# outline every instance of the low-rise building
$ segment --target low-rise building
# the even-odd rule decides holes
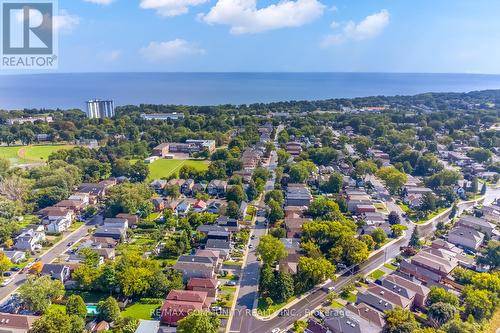
[[[477,250],[484,240],[485,236],[484,234],[474,229],[464,227],[460,226],[457,226],[450,231],[447,236],[447,239],[450,243],[468,248],[473,250]]]
[[[198,291],[171,290],[161,308],[161,323],[174,326],[177,325],[177,322],[187,316],[194,311],[207,311],[210,305],[207,292]]]
[[[216,273],[218,261],[214,261],[212,257],[196,255],[190,255],[188,256],[180,256],[178,260],[174,266],[174,269],[180,270],[183,275],[184,281],[188,281],[192,278],[203,278],[212,279],[216,277],[215,273]]]

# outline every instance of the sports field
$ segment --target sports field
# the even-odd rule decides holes
[[[32,145],[28,146],[13,146],[9,147],[5,146],[0,147],[0,156],[6,158],[10,161],[12,165],[26,164],[40,162],[46,162],[50,154],[56,151],[63,149],[69,149],[73,147],[72,145]]]
[[[185,165],[191,166],[199,170],[207,170],[209,165],[209,161],[197,160],[176,160],[160,159],[149,165],[150,171],[149,179],[160,179],[164,177],[167,177],[173,174],[177,174],[181,167]]]

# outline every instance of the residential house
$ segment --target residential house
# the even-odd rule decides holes
[[[299,156],[303,150],[302,148],[302,144],[299,142],[292,141],[287,143],[285,148],[286,152],[293,156]]]
[[[421,251],[416,255],[411,258],[411,263],[413,264],[431,271],[441,276],[441,277],[445,277],[449,275],[453,269],[455,269],[458,264],[458,260],[451,258],[448,260],[435,255],[425,251]]]
[[[377,285],[372,284],[365,290],[357,293],[357,299],[356,303],[364,303],[382,312],[394,309],[399,306],[404,309],[409,309],[411,303],[408,299],[397,294],[387,289]]]
[[[34,227],[32,228],[27,228],[23,230],[20,235],[15,238],[14,248],[17,250],[26,251],[34,251],[37,247],[41,247],[40,243],[45,240],[45,234],[43,231],[43,227]]]
[[[116,217],[117,218],[105,218],[103,224],[104,227],[111,228],[117,228],[127,230],[129,226],[128,221],[128,220],[124,218],[120,218]]]
[[[329,316],[324,319],[324,324],[331,332],[336,333],[378,333],[383,332],[381,328],[377,326],[349,311],[344,311],[344,315],[340,316],[340,315]]]
[[[240,229],[239,221],[236,219],[230,218],[226,216],[220,216],[216,221],[217,225],[224,228],[228,231],[232,233],[238,232]]]
[[[192,205],[192,208],[193,212],[197,213],[201,213],[205,211],[206,211],[207,207],[207,203],[204,201],[200,199],[199,200],[195,200],[197,201]]]
[[[180,270],[183,274],[184,281],[187,281],[192,278],[206,278],[210,279],[215,278],[215,274],[217,269],[218,261],[214,261],[213,257],[194,255],[183,255],[178,258],[178,260],[174,266],[174,269]]]
[[[185,200],[181,202],[180,202],[175,209],[177,216],[183,217],[187,215],[191,208],[191,204],[189,201]]]
[[[226,232],[227,230],[227,228],[218,225],[208,224],[204,224],[197,227],[197,231],[202,233],[208,236],[209,233],[212,232]]]
[[[104,198],[106,194],[106,190],[111,186],[107,183],[101,182],[99,183],[82,183],[79,187],[77,191],[79,193],[84,193],[89,195],[89,202],[90,204],[94,204],[103,199],[105,199]]]
[[[49,224],[47,224],[46,228],[47,232],[52,233],[60,233],[65,231],[68,230],[71,225],[71,220],[70,220],[66,218],[61,218],[59,219],[50,221]]]
[[[231,239],[231,233],[230,233],[227,231],[209,231],[207,235],[207,239],[210,240],[221,240],[229,242]]]
[[[398,273],[405,277],[412,278],[416,278],[424,283],[429,284],[437,283],[442,280],[442,275],[435,273],[432,271],[423,267],[416,265],[408,261],[405,260],[401,261],[399,266]]]
[[[35,321],[39,319],[40,317],[28,315],[23,315],[4,313],[0,313],[0,332],[5,333],[28,333],[30,332]]]
[[[447,238],[448,242],[474,250],[477,250],[484,240],[485,236],[484,234],[474,229],[468,228],[461,226],[456,226],[448,233]]]
[[[51,277],[52,279],[57,280],[58,280],[63,283],[69,279],[70,275],[70,271],[69,267],[62,264],[44,264],[40,274],[44,276],[46,275]]]
[[[97,228],[94,234],[95,237],[108,237],[116,240],[119,241],[126,239],[126,230],[123,228],[110,228],[102,226]]]
[[[286,199],[285,202],[286,206],[304,206],[309,207],[310,204],[313,198],[309,189],[305,184],[288,184],[287,189],[285,195]]]
[[[161,179],[156,179],[158,180],[154,180],[149,184],[155,191],[156,192],[161,194],[164,190],[167,185],[167,180]]]
[[[69,210],[71,210],[77,213],[81,212],[87,205],[84,201],[77,200],[73,200],[67,199],[69,200],[63,200],[55,204],[54,207],[58,207],[65,208]]]
[[[473,216],[462,216],[455,225],[473,229],[482,233],[486,235],[491,238],[496,232],[496,225],[482,218],[478,218]]]
[[[214,196],[224,196],[226,192],[227,188],[227,181],[221,180],[212,180],[208,185],[207,190],[209,195]]]
[[[424,308],[430,289],[418,283],[409,280],[394,274],[392,274],[387,276],[381,280],[381,285],[387,289],[391,290],[396,293],[412,301],[412,305],[420,308]]]
[[[351,303],[346,303],[348,304],[344,307],[351,312],[373,324],[381,328],[385,326],[384,315],[366,304],[362,303],[355,304]]]
[[[302,228],[303,224],[313,220],[305,218],[304,218],[285,218],[284,222],[285,224],[285,228],[287,232],[287,238],[300,238],[302,233]]]
[[[207,292],[199,291],[171,290],[161,308],[161,323],[163,324],[176,326],[179,320],[181,320],[192,312],[197,311],[207,311],[210,305]]]
[[[151,201],[153,205],[155,212],[160,212],[164,210],[165,208],[165,201],[163,198],[159,197],[160,198],[153,198]]]
[[[76,201],[80,201],[85,205],[91,204],[90,203],[90,197],[88,193],[80,193],[76,192],[69,196],[68,200]]]
[[[304,213],[305,212],[306,212],[308,208],[305,206],[285,206],[284,209],[285,218],[298,218],[303,217]]]
[[[119,214],[115,217],[117,218],[124,219],[128,221],[128,226],[133,226],[138,224],[139,222],[139,218],[137,215],[122,213]]]
[[[228,241],[216,239],[208,239],[206,244],[205,247],[206,250],[217,251],[219,252],[221,258],[226,259],[229,257],[231,249],[231,243]]]
[[[224,205],[223,202],[213,200],[209,202],[208,201],[206,210],[208,213],[219,214],[221,213],[221,209],[222,209]]]
[[[180,189],[182,194],[189,196],[193,194],[194,184],[195,186],[195,181],[192,179],[187,179],[182,185]]]
[[[26,255],[24,251],[8,250],[2,249],[0,252],[2,252],[13,264],[17,264],[25,260],[26,259]]]
[[[208,297],[211,298],[215,299],[217,296],[217,292],[218,282],[216,279],[196,278],[190,278],[187,284],[187,290],[199,291],[206,292]]]

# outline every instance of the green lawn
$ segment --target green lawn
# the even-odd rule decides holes
[[[161,303],[153,304],[145,304],[138,302],[128,307],[123,311],[121,313],[123,317],[131,317],[137,319],[142,319],[147,320],[151,319],[156,309],[162,305]]]
[[[335,300],[330,304],[331,307],[335,309],[339,309],[344,308],[344,305],[341,303]]]
[[[355,294],[351,292],[347,297],[340,297],[343,299],[349,302],[354,303],[355,303],[357,298]]]
[[[61,304],[51,304],[48,309],[48,311],[54,311],[58,310],[64,313],[66,313],[66,306]]]
[[[292,297],[287,301],[283,303],[275,304],[268,306],[267,305],[262,298],[259,298],[258,303],[257,311],[259,315],[264,316],[269,316],[283,308],[285,306],[296,298],[297,297]]]
[[[12,165],[23,164],[38,162],[43,162],[47,161],[49,155],[54,152],[64,149],[69,149],[73,147],[72,145],[32,145],[30,146],[22,146],[0,147],[0,155],[6,158],[10,161]]]
[[[183,165],[191,166],[198,170],[207,170],[209,165],[207,161],[199,160],[184,160],[160,159],[148,165],[150,170],[149,178],[150,180],[163,178],[168,177],[173,174],[177,174]]]
[[[385,275],[385,272],[379,269],[376,270],[370,274],[370,277],[376,280],[380,278]]]
[[[397,268],[397,267],[389,263],[386,263],[385,262],[384,267],[388,268],[392,270],[396,270]]]

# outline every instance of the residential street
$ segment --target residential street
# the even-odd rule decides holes
[[[246,318],[255,307],[255,303],[258,296],[259,275],[260,271],[260,264],[255,253],[255,249],[259,243],[261,237],[267,233],[267,228],[265,224],[266,217],[257,217],[256,224],[251,231],[255,238],[249,241],[252,247],[248,252],[246,260],[246,264],[241,273],[240,286],[230,327],[230,332],[247,332],[245,325],[247,324]],[[270,161],[268,168],[272,173],[272,178],[266,182],[264,194],[262,196],[258,206],[263,207],[265,194],[274,189],[275,177],[275,170],[277,166],[277,156],[276,151],[272,151]]]
[[[71,242],[75,243],[83,237],[87,235],[89,229],[93,228],[97,224],[102,222],[102,215],[96,215],[89,221],[78,229],[73,232],[68,234],[59,242],[39,257],[41,262],[45,264],[51,263],[53,261],[68,249],[67,243]],[[2,303],[22,284],[26,281],[27,275],[26,273],[22,273],[18,272],[13,278],[12,282],[9,283],[9,285],[0,288],[0,303]]]

